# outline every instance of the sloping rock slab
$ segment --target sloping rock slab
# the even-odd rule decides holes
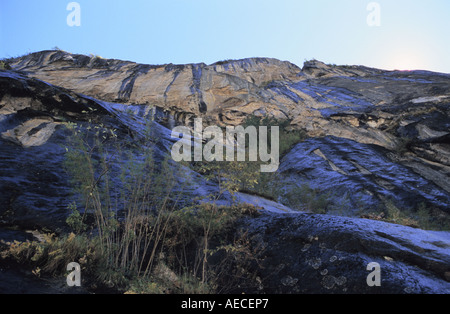
[[[450,293],[450,284],[447,280],[450,269],[450,232],[432,232],[383,222],[323,215],[299,214],[284,214],[266,213],[256,219],[248,220],[244,228],[248,229],[249,236],[253,237],[254,245],[262,248],[261,255],[262,263],[259,269],[262,281],[262,288],[265,293],[314,293],[327,294],[331,293],[398,294],[435,294]],[[380,265],[381,286],[368,286],[367,279],[373,270],[367,270],[368,265],[374,262]]]
[[[279,170],[287,182],[292,182],[298,185],[306,182],[313,188],[319,188],[325,192],[331,192],[335,201],[342,198],[343,203],[346,198],[351,201],[355,209],[362,203],[374,208],[378,206],[380,199],[392,199],[404,208],[414,208],[422,202],[449,212],[450,196],[445,190],[420,176],[410,168],[391,161],[387,156],[387,151],[374,145],[362,144],[351,140],[329,136],[322,138],[312,138],[298,144],[282,159]]]

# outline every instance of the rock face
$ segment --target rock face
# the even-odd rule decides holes
[[[387,157],[388,151],[374,145],[364,144],[341,138],[328,136],[323,138],[312,138],[298,144],[282,159],[279,171],[282,175],[286,185],[295,185],[300,187],[305,183],[312,189],[321,190],[323,194],[330,193],[329,198],[334,201],[330,206],[330,212],[337,212],[342,211],[350,214],[345,208],[351,207],[356,211],[365,208],[376,208],[381,201],[392,201],[404,208],[414,208],[423,203],[448,211],[450,196],[445,189],[424,178],[413,169],[394,162]],[[351,214],[357,215],[357,211]]]
[[[312,293],[361,294],[365,293],[400,294],[449,293],[450,283],[445,280],[449,265],[450,232],[431,232],[375,221],[318,215],[296,214],[266,214],[246,226],[250,226],[249,235],[255,237],[255,243],[265,249],[261,252],[263,261],[260,270],[263,291],[269,293]],[[373,269],[367,266],[372,263],[377,263],[380,267],[380,286],[369,286],[366,281]]]
[[[391,148],[395,145],[395,135],[385,131],[407,126],[423,116],[425,112],[446,114],[450,90],[449,85],[450,75],[422,71],[402,72],[391,72],[355,66],[329,66],[315,60],[305,63],[303,70],[288,62],[282,62],[275,59],[257,58],[224,61],[213,64],[163,65],[156,66],[70,54],[62,51],[44,51],[11,60],[12,69],[24,71],[32,77],[105,101],[156,107],[172,112],[178,121],[186,123],[195,116],[201,116],[217,123],[238,124],[247,114],[268,115],[293,119],[293,124],[305,129],[312,134],[334,135]]]
[[[275,115],[286,116],[270,100],[274,94],[259,87],[260,85],[274,80],[295,78],[301,69],[292,64],[272,59],[249,59],[237,61],[221,62],[208,66],[204,64],[175,65],[171,64],[154,66],[116,60],[106,60],[99,57],[91,57],[68,54],[64,52],[47,51],[42,53],[32,54],[24,58],[18,59],[14,62],[14,69],[24,71],[37,78],[56,85],[69,88],[73,91],[106,101],[146,106],[159,107],[172,112],[178,121],[185,122],[194,116],[207,113],[216,122],[235,115],[235,111],[245,115],[272,105]]]
[[[68,132],[63,125],[68,122],[84,125],[90,120],[117,129],[118,139],[142,139],[145,123],[154,118],[152,145],[159,162],[167,156],[174,141],[170,135],[170,127],[177,123],[191,125],[193,117],[202,117],[208,124],[237,125],[248,115],[269,116],[291,120],[291,128],[305,130],[311,138],[295,145],[283,158],[279,170],[280,183],[285,187],[306,184],[334,194],[331,214],[339,214],[339,206],[346,207],[346,215],[358,216],[358,203],[374,209],[385,199],[393,199],[400,208],[415,208],[420,202],[450,215],[450,75],[423,71],[391,72],[359,66],[330,66],[314,60],[307,62],[302,69],[288,62],[264,58],[222,61],[214,64],[164,65],[156,66],[70,54],[62,51],[44,51],[8,61],[13,69],[0,72],[0,225],[53,230],[64,227],[72,195],[70,182],[64,167],[65,148]],[[427,231],[365,219],[301,213],[280,202],[238,192],[236,201],[261,206],[262,216],[243,220],[242,227],[247,229],[255,246],[262,247],[263,267],[257,270],[262,280],[260,292],[279,293],[449,293],[450,232]],[[187,191],[189,200],[218,192],[218,186],[187,169],[192,182]],[[369,287],[365,281],[369,273],[366,268],[370,262],[378,262],[382,272],[381,287]],[[232,200],[228,194],[220,200],[225,204]]]
[[[423,71],[386,71],[359,66],[331,66],[315,60],[307,62],[302,69],[290,63],[266,58],[257,58],[224,61],[213,64],[161,65],[156,66],[70,54],[62,51],[44,51],[11,60],[12,68],[44,81],[100,100],[126,104],[145,118],[154,115],[156,111],[165,113],[166,117],[185,125],[191,125],[194,117],[202,117],[206,123],[225,125],[236,125],[249,115],[272,116],[282,119],[290,119],[292,127],[306,130],[311,137],[332,136],[351,140],[364,144],[373,144],[395,152],[408,152],[400,157],[396,156],[393,161],[399,162],[450,194],[449,176],[450,172],[449,123],[450,75]],[[37,141],[52,129],[53,125],[48,125],[43,132],[30,141]],[[14,131],[18,134],[31,125]]]
[[[96,104],[92,101],[65,90],[54,87],[44,82],[28,78],[16,73],[1,71],[0,76],[0,140],[1,144],[0,183],[1,194],[0,199],[0,221],[13,224],[17,222],[31,227],[52,221],[57,225],[65,219],[69,189],[66,174],[63,169],[62,161],[64,156],[63,149],[65,138],[64,132],[59,126],[67,118],[81,116],[81,111]]]
[[[0,141],[2,149],[0,151],[0,191],[0,222],[9,225],[18,224],[28,228],[43,227],[52,228],[64,226],[68,211],[67,207],[73,200],[72,190],[64,164],[66,143],[69,133],[63,124],[69,122],[84,125],[90,120],[101,123],[111,129],[116,129],[121,140],[129,139],[131,133],[135,140],[144,137],[146,120],[121,105],[107,102],[76,94],[65,89],[53,86],[36,79],[31,79],[21,74],[0,71]],[[161,162],[169,154],[175,139],[171,138],[171,131],[155,121],[152,126],[154,155],[156,161]],[[209,183],[197,174],[187,169],[193,182],[185,189],[190,193],[189,199],[197,197],[201,198],[218,192],[218,187]],[[281,212],[291,211],[285,206],[259,197],[238,193],[236,197],[246,203],[252,202],[270,211]],[[231,195],[224,195],[221,200],[224,205],[231,203]],[[95,112],[90,115],[85,112]],[[85,133],[89,131],[84,127]],[[118,182],[119,178],[113,178]]]

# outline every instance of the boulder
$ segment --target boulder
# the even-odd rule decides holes
[[[447,275],[450,263],[450,232],[432,232],[371,220],[308,214],[283,214],[267,213],[246,223],[244,227],[259,253],[260,264],[257,268],[261,283],[260,292],[278,294],[449,294],[450,284]],[[368,285],[373,280],[371,263],[377,263],[380,271],[380,285]]]

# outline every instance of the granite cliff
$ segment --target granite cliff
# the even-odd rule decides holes
[[[330,138],[319,144],[315,139],[303,145],[308,147],[309,159],[321,157],[321,162],[331,167],[331,173],[351,181],[356,175],[371,183],[362,185],[358,178],[359,188],[345,189],[350,193],[362,191],[366,200],[368,194],[378,198],[384,194],[397,198],[402,194],[407,207],[414,203],[428,202],[448,212],[450,185],[449,117],[450,75],[423,71],[386,71],[359,66],[342,66],[328,65],[316,60],[305,62],[302,69],[292,63],[266,58],[221,61],[211,65],[201,64],[173,65],[146,65],[120,60],[109,60],[96,56],[75,55],[61,51],[45,51],[10,60],[9,64],[13,69],[26,75],[89,97],[107,102],[125,104],[127,109],[145,119],[156,115],[168,128],[177,124],[192,125],[194,117],[201,117],[207,124],[238,125],[249,115],[270,116],[291,121],[290,128],[305,130],[311,138]],[[399,171],[406,174],[410,179],[402,178],[395,183],[400,174],[393,171],[379,175],[367,169],[376,156],[385,156],[387,160],[373,161],[380,165],[389,165],[390,169],[400,167]],[[338,154],[332,141],[342,141],[352,155],[343,156],[344,161],[332,161]],[[321,178],[297,169],[297,174],[308,179],[315,186],[322,185]],[[286,172],[293,172],[290,154],[282,165]],[[413,188],[416,198],[407,194]]]
[[[154,119],[155,140],[152,144],[160,161],[167,156],[174,141],[170,136],[170,128],[176,125],[192,125],[193,118],[200,117],[209,124],[238,125],[249,115],[268,116],[290,121],[289,129],[305,131],[309,138],[295,145],[282,159],[279,170],[279,183],[287,187],[307,184],[312,188],[333,195],[327,214],[317,215],[303,212],[302,208],[294,208],[282,198],[270,201],[261,196],[237,193],[237,202],[256,204],[262,211],[261,217],[244,219],[242,224],[264,250],[264,266],[259,271],[266,280],[259,292],[290,293],[449,293],[450,235],[449,231],[430,231],[360,218],[361,203],[374,215],[366,218],[378,219],[380,204],[392,200],[398,208],[413,211],[421,204],[434,210],[437,219],[448,219],[450,212],[450,75],[423,71],[387,71],[359,66],[330,66],[316,60],[306,62],[302,68],[288,62],[265,58],[220,61],[214,64],[152,65],[73,54],[62,51],[42,51],[7,61],[12,70],[0,70],[0,191],[0,220],[5,238],[11,234],[9,226],[17,226],[20,230],[41,229],[59,230],[64,228],[70,184],[62,165],[67,132],[62,125],[68,121],[82,124],[91,119],[117,129],[119,138],[142,137],[142,124]],[[377,261],[391,277],[385,277],[382,287],[372,288],[366,285],[366,264]],[[195,182],[189,189],[191,197],[200,197],[217,191],[217,186],[192,171]],[[95,109],[89,116],[84,112]]]

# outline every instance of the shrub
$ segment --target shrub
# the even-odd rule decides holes
[[[9,245],[1,254],[3,258],[10,258],[33,267],[36,275],[48,274],[60,276],[66,272],[65,268],[68,263],[77,262],[82,266],[84,285],[89,284],[98,288],[105,287],[130,293],[197,293],[224,292],[235,288],[235,282],[253,282],[254,274],[249,268],[258,257],[244,233],[237,230],[237,222],[244,215],[258,215],[258,209],[251,206],[219,206],[214,203],[198,203],[194,199],[190,206],[181,206],[179,200],[182,195],[182,189],[175,191],[177,168],[165,161],[155,162],[151,147],[147,146],[151,132],[147,132],[146,139],[142,142],[118,143],[116,131],[91,121],[86,125],[67,124],[70,134],[66,154],[66,168],[71,176],[75,194],[79,201],[68,205],[69,215],[66,223],[73,230],[71,234],[58,236],[48,235],[43,242],[16,242]],[[119,170],[114,164],[120,164]]]
[[[312,188],[306,181],[299,186],[292,187],[285,192],[282,197],[286,205],[294,209],[308,211],[319,214],[323,214],[327,213],[327,209],[331,204],[331,193],[326,193],[316,188]]]
[[[206,163],[192,162],[189,165],[193,170],[201,174],[208,179],[217,183],[222,193],[226,191],[231,193],[242,192],[261,196],[277,202],[282,194],[279,177],[279,173],[275,172],[271,173],[261,172],[261,166],[262,162],[260,160],[255,162],[249,161],[229,161],[217,162],[215,161]],[[271,147],[271,130],[270,126],[278,126],[280,134],[279,140],[280,158],[289,152],[292,146],[306,139],[306,132],[302,130],[289,129],[291,121],[286,119],[278,119],[271,117],[259,117],[252,115],[246,118],[241,125],[244,127],[253,126],[257,127],[262,126],[268,126],[268,147]],[[249,160],[249,141],[246,141],[246,160]]]
[[[307,138],[307,133],[303,130],[299,130],[291,128],[290,127],[291,120],[287,119],[279,119],[272,117],[267,116],[263,117],[259,117],[252,115],[246,118],[243,122],[243,127],[253,126],[257,127],[262,126],[268,126],[268,138],[270,142],[271,137],[270,134],[270,126],[278,126],[280,134],[279,141],[280,157],[284,156],[285,154],[289,152],[293,145],[303,141]],[[268,147],[271,145],[269,142]]]
[[[407,211],[399,209],[394,203],[393,201],[388,199],[384,201],[385,211],[384,210],[386,219],[386,221],[390,222],[407,226],[416,227],[418,227],[418,222],[412,218],[410,214],[409,215]]]
[[[4,60],[1,60],[0,63],[0,70],[10,70],[12,69],[8,62]]]
[[[99,246],[97,241],[93,241],[84,235],[80,236],[71,233],[61,237],[57,237],[53,234],[45,234],[43,242],[33,241],[20,242],[16,241],[8,246],[9,247],[0,254],[3,259],[12,259],[22,264],[31,265],[40,270],[39,274],[43,273],[53,275],[63,274],[67,265],[72,262],[78,262],[82,267],[83,272],[87,274],[86,278],[93,277],[98,272],[97,267],[104,264],[104,256],[98,253]]]
[[[420,203],[417,207],[415,211],[412,215],[417,222],[420,228],[427,230],[446,231],[450,230],[450,219],[449,215],[441,210],[432,207],[428,207],[425,203]]]
[[[66,167],[72,178],[75,190],[81,197],[84,215],[89,212],[94,216],[101,253],[108,257],[103,279],[108,282],[119,271],[126,274],[131,273],[147,278],[157,263],[158,253],[162,247],[170,213],[174,211],[174,204],[179,196],[174,193],[175,179],[166,159],[157,166],[153,156],[153,150],[147,144],[131,142],[119,144],[115,130],[104,128],[104,125],[87,125],[85,134],[80,126],[67,124],[72,133],[69,141],[71,147],[67,148]],[[80,214],[74,210],[67,222],[80,231]],[[151,129],[147,129],[146,142],[150,144]],[[117,169],[116,163],[120,163],[120,169]]]
[[[399,138],[396,146],[394,151],[398,154],[403,155],[404,155],[410,151],[412,143],[413,143],[413,139],[408,137],[403,137]]]
[[[216,161],[208,162],[192,162],[188,164],[193,170],[201,174],[208,180],[214,181],[219,185],[220,193],[229,192],[233,194],[237,192],[241,192],[258,195],[274,200],[278,200],[280,187],[277,173],[269,173],[261,172],[262,161],[249,161],[249,141],[246,139],[246,161],[226,161],[225,151],[223,162]],[[268,147],[271,147],[271,130],[270,126],[278,126],[280,133],[279,141],[280,159],[296,144],[306,139],[306,133],[302,130],[292,130],[289,128],[291,120],[286,120],[278,119],[271,117],[259,117],[251,115],[246,118],[241,125],[244,127],[253,126],[257,127],[262,126],[268,126]]]

